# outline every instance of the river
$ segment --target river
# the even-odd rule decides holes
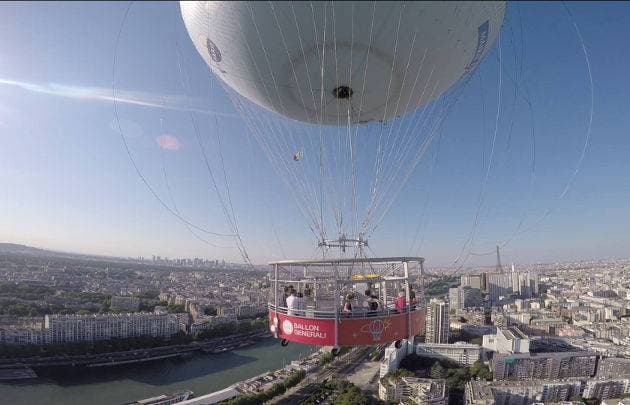
[[[58,405],[77,404],[100,405],[117,405],[162,394],[191,389],[197,395],[202,395],[221,389],[238,381],[257,375],[266,371],[281,368],[284,364],[313,352],[313,348],[293,343],[283,348],[275,339],[265,339],[247,348],[219,354],[198,354],[188,359],[170,359],[142,364],[118,367],[93,369],[67,372],[38,372],[40,379],[11,383],[0,383],[0,404],[44,404]]]

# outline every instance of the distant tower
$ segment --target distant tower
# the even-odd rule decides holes
[[[426,326],[426,337],[425,341],[428,343],[448,343],[450,322],[449,315],[449,303],[438,299],[432,299],[427,307]]]
[[[500,253],[498,244],[496,247],[496,254],[497,260],[496,267],[495,269],[497,273],[503,273],[503,267],[501,263]]]

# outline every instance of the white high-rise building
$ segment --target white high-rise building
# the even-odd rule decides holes
[[[447,358],[456,362],[466,367],[471,367],[480,358],[481,346],[474,344],[470,344],[463,342],[457,342],[453,344],[420,343],[416,344],[416,354],[420,356],[442,358]]]
[[[526,334],[516,327],[498,327],[496,334],[483,336],[483,347],[488,350],[495,351],[501,354],[506,354],[529,353],[530,340]]]
[[[453,288],[449,288],[449,302],[450,308],[451,308],[457,311],[463,309],[464,305],[463,300],[462,291],[461,287],[457,287]]]
[[[511,273],[489,273],[487,276],[488,289],[490,298],[493,302],[499,301],[501,297],[507,297],[513,293],[513,282]]]
[[[142,336],[168,338],[179,331],[179,320],[175,315],[169,314],[137,313],[128,314],[60,315],[45,315],[44,330],[47,334],[48,343],[60,343],[91,342],[103,340],[120,339]]]
[[[408,341],[404,339],[400,348],[396,348],[393,343],[389,346],[385,348],[384,355],[380,367],[380,378],[384,377],[386,374],[397,370],[401,361],[408,353],[408,346],[411,346]]]
[[[444,405],[448,404],[448,391],[445,379],[428,379],[412,377],[402,377],[398,379],[392,378],[383,379],[379,381],[379,398],[390,403],[403,403],[435,405]]]
[[[484,290],[486,289],[486,274],[478,274],[476,275],[462,275],[460,278],[461,286],[464,287],[468,286],[469,287]]]
[[[426,343],[448,343],[449,333],[449,304],[443,300],[437,299],[431,299],[427,307],[426,326]]]
[[[523,298],[530,298],[534,296],[538,293],[538,278],[536,274],[532,272],[526,271],[516,271],[512,268],[513,270],[511,274],[512,278],[512,289],[514,293]]]
[[[481,307],[483,304],[483,298],[480,289],[474,288],[467,286],[461,286],[449,289],[449,305],[450,309],[457,311],[467,308],[476,307]]]

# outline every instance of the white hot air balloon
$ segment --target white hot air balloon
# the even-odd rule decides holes
[[[432,143],[443,120],[463,89],[463,84],[488,53],[498,37],[505,13],[505,2],[367,2],[351,1],[329,2],[181,2],[181,12],[189,36],[213,74],[222,81],[229,97],[280,177],[285,180],[322,251],[322,260],[274,262],[269,308],[271,330],[284,346],[290,341],[308,344],[337,347],[392,343],[399,347],[403,340],[424,330],[425,307],[412,297],[409,275],[410,265],[421,273],[424,258],[367,258],[368,241]],[[396,309],[370,308],[371,315],[353,309],[354,294],[348,293],[360,283],[378,285],[380,300],[394,302]],[[315,311],[299,313],[280,300],[288,284],[304,291],[317,291]],[[294,324],[313,325],[318,332],[309,336],[295,332]],[[341,259],[326,260],[326,250],[339,247]],[[347,249],[353,249],[353,257],[345,256]],[[353,318],[339,323],[340,316]]]
[[[436,99],[475,68],[491,48],[499,33],[505,13],[505,2],[366,2],[356,1],[334,2],[192,2],[182,1],[181,11],[187,30],[197,50],[216,75],[239,94],[267,109],[299,121],[336,125],[346,122],[346,111],[353,123],[388,121],[424,106]]]
[[[506,10],[505,2],[369,2],[357,1],[323,2],[211,2],[180,2],[181,12],[186,29],[198,52],[223,85],[250,132],[256,139],[281,179],[285,182],[320,246],[329,246],[327,238],[347,235],[358,240],[369,237],[379,225],[435,138],[442,121],[464,87],[457,83],[465,83],[497,41]]]

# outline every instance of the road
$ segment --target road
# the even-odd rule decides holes
[[[325,366],[320,370],[309,374],[304,381],[288,391],[284,394],[269,401],[268,404],[298,404],[318,392],[321,388],[321,384],[329,380],[340,378],[342,379],[355,369],[359,365],[363,363],[374,350],[374,347],[366,346],[368,347],[358,347],[353,349],[348,353],[336,359],[331,363]]]

